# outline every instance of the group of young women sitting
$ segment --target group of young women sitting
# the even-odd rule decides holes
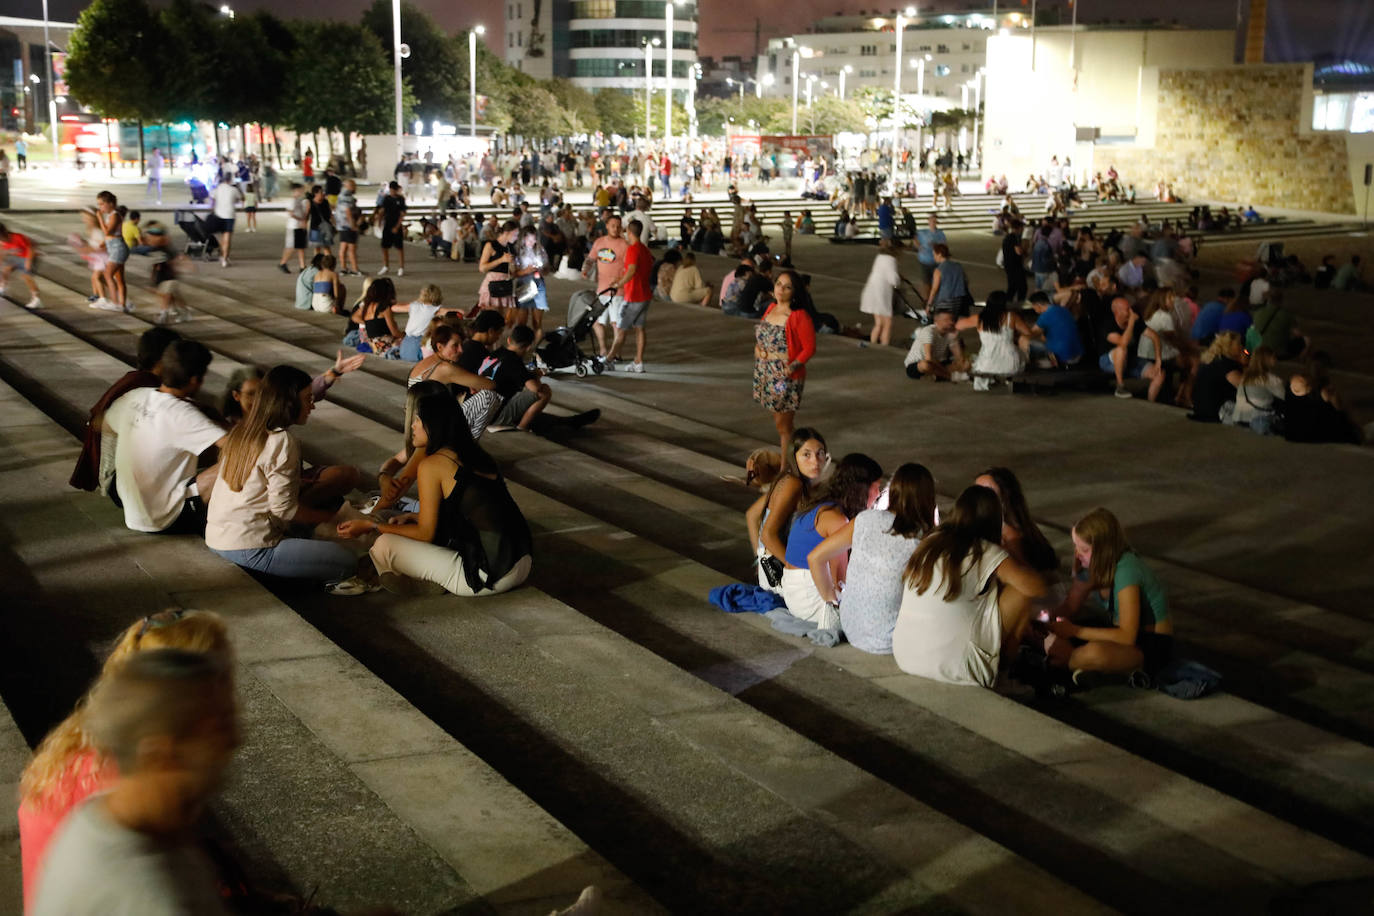
[[[774,476],[767,460],[753,465],[764,491],[746,515],[759,570],[759,585],[780,595],[793,616],[841,631],[849,642],[867,652],[893,655],[901,670],[941,681],[990,687],[1024,644],[1066,673],[1157,671],[1171,656],[1173,631],[1166,588],[1130,547],[1119,521],[1107,509],[1093,509],[1074,526],[1071,581],[1061,584],[1058,555],[1032,519],[1019,481],[1009,468],[990,467],[957,497],[947,519],[939,519],[933,474],[920,464],[902,464],[883,488],[881,467],[867,455],[849,454],[831,468],[825,438],[813,428],[799,428],[794,434]]]
[[[474,440],[467,418],[449,387],[435,381],[408,391],[406,437],[398,469],[389,465],[378,479],[383,497],[367,516],[352,510],[342,498],[362,482],[362,472],[350,467],[326,468],[303,478],[300,444],[290,428],[306,423],[315,404],[309,375],[285,364],[264,373],[247,372],[234,379],[225,403],[232,426],[220,455],[220,474],[207,508],[206,543],[212,550],[242,567],[272,576],[331,582],[333,594],[354,595],[383,588],[409,592],[437,587],[460,596],[496,594],[518,586],[530,575],[532,540],[526,521],[508,491],[496,462]],[[415,498],[405,497],[416,486]]]

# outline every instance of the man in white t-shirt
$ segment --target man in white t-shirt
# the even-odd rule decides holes
[[[955,318],[953,312],[948,310],[937,310],[933,316],[933,323],[919,329],[904,361],[908,377],[914,379],[930,376],[938,380],[966,381],[970,365],[954,326]]]
[[[155,191],[157,204],[162,204],[162,175],[164,164],[164,158],[159,148],[155,146],[148,160],[148,181],[145,196],[151,195]]]
[[[188,532],[204,530],[204,509],[217,476],[217,465],[196,474],[197,457],[209,447],[222,445],[227,434],[222,427],[206,417],[190,399],[201,387],[212,356],[206,347],[193,340],[179,340],[169,345],[162,355],[159,388],[137,388],[116,399],[103,416],[103,430],[116,436],[114,494],[124,511],[126,527],[142,532]]]
[[[216,224],[213,228],[219,235],[221,254],[220,262],[222,267],[227,267],[235,219],[236,207],[243,198],[241,191],[229,178],[219,182],[213,193],[213,212]]]

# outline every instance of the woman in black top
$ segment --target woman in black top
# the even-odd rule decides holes
[[[351,318],[361,327],[360,340],[369,346],[373,354],[390,358],[399,358],[399,342],[402,335],[391,310],[396,300],[394,284],[387,278],[376,278],[367,288],[362,302],[354,308]],[[389,356],[394,351],[396,356]]]
[[[1189,419],[1205,422],[1221,422],[1220,413],[1224,403],[1234,402],[1243,374],[1245,356],[1241,337],[1234,332],[1224,331],[1217,334],[1212,343],[1202,356],[1193,390],[1194,409]]]
[[[489,237],[484,240],[479,259],[479,270],[485,275],[478,290],[478,308],[483,309],[499,309],[509,325],[514,314],[516,304],[513,291],[512,266],[514,260],[513,247],[520,228],[518,222],[512,219],[504,222],[497,231],[494,238]]]
[[[317,185],[312,188],[311,201],[309,205],[309,239],[315,250],[316,255],[331,255],[334,232],[333,213],[322,186]]]
[[[1013,222],[1009,227],[1002,241],[1003,267],[1007,280],[1006,292],[1009,302],[1014,305],[1027,299],[1027,281],[1024,262],[1025,252],[1022,242],[1022,228],[1020,222]]]
[[[412,428],[413,443],[426,454],[418,466],[419,513],[395,517],[392,521],[350,520],[338,525],[339,536],[350,538],[374,531],[381,534],[370,551],[381,585],[395,591],[416,591],[428,583],[456,595],[468,597],[503,593],[524,583],[532,567],[532,538],[527,522],[509,493],[495,461],[469,436],[467,423],[451,397],[436,394],[419,400]],[[376,589],[377,585],[364,580],[349,584],[359,591]]]

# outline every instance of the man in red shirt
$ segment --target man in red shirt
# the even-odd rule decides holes
[[[625,371],[635,373],[644,373],[645,319],[652,295],[650,279],[653,268],[653,256],[641,240],[642,224],[633,220],[627,227],[629,245],[625,255],[625,269],[614,284],[624,299],[616,326],[615,337],[606,361],[606,368],[611,370],[624,342],[627,328],[636,330],[636,359]]]
[[[31,294],[31,300],[25,304],[27,309],[34,310],[42,307],[33,273],[37,256],[37,252],[30,238],[17,232],[12,232],[0,223],[0,285],[0,297],[4,296],[6,283],[12,272],[18,272],[23,279]]]
[[[666,150],[661,158],[659,171],[662,185],[664,198],[666,199],[670,197],[670,180],[672,172],[671,160]]]

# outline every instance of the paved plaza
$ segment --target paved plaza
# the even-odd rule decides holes
[[[108,501],[66,486],[87,409],[127,367],[156,310],[140,259],[129,260],[131,316],[88,309],[85,267],[62,240],[80,226],[70,205],[104,187],[93,174],[79,187],[38,179],[3,221],[43,246],[41,312],[0,301],[0,564],[12,593],[0,634],[0,786],[14,783],[25,753],[83,692],[109,639],[132,619],[170,604],[217,610],[229,620],[244,711],[245,743],[211,826],[258,880],[348,912],[386,903],[406,912],[546,913],[597,883],[611,912],[1339,912],[1374,906],[1374,537],[1374,450],[1348,445],[1303,445],[1188,421],[1182,409],[1095,393],[1013,394],[907,380],[901,363],[914,323],[897,317],[891,348],[823,334],[796,422],[823,430],[833,454],[867,452],[889,472],[909,460],[931,468],[944,507],[986,466],[1007,465],[1021,477],[1034,516],[1064,558],[1073,522],[1098,505],[1109,507],[1170,589],[1181,653],[1224,673],[1223,692],[1193,703],[1113,685],[1058,701],[938,684],[900,673],[892,659],[785,636],[755,615],[725,616],[705,602],[710,586],[753,578],[743,513],[754,495],[737,482],[750,449],[777,443],[769,415],[751,401],[754,323],[709,309],[655,301],[649,311],[645,375],[553,376],[554,413],[601,409],[596,425],[551,439],[504,432],[485,436],[537,538],[530,585],[495,598],[330,597],[319,589],[256,580],[191,539],[129,533]],[[257,234],[235,233],[231,267],[203,261],[185,278],[194,319],[178,328],[215,352],[205,393],[215,396],[238,365],[290,363],[317,374],[334,360],[344,319],[292,308],[294,277],[278,272],[284,215],[269,208]],[[308,460],[376,468],[399,446],[407,364],[373,359],[338,383],[299,435]],[[1286,291],[1304,331],[1336,360],[1335,378],[1361,423],[1374,420],[1374,295],[1305,288]],[[821,308],[853,326],[874,248],[798,236],[793,257]],[[472,304],[480,278],[475,265],[436,260],[409,244],[400,301],[437,282],[448,305]],[[959,228],[949,238],[978,298],[1003,285],[990,232]],[[1205,241],[1199,263],[1203,297],[1232,282],[1235,263],[1254,256],[1255,238]],[[1370,236],[1349,228],[1292,239],[1289,251],[1370,252]],[[18,846],[9,823],[0,832],[0,912],[17,908]],[[581,283],[549,281],[554,325]],[[701,255],[702,274],[716,287],[734,261]],[[376,240],[359,245],[364,270],[380,266]],[[124,183],[119,193],[136,208],[142,184]]]

